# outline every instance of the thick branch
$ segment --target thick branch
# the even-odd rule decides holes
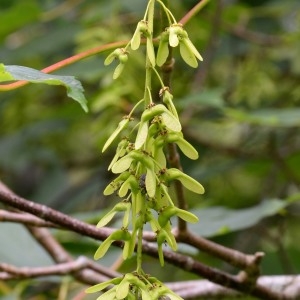
[[[49,227],[53,228],[58,227],[54,224],[43,220],[30,214],[20,213],[16,212],[12,212],[4,210],[0,210],[0,222],[11,222],[24,224],[39,227]]]
[[[164,251],[164,256],[166,261],[181,268],[206,278],[215,283],[246,293],[265,299],[277,300],[282,299],[291,299],[280,294],[274,292],[262,286],[257,284],[253,287],[251,281],[249,286],[249,282],[242,277],[238,276],[233,276],[202,264],[190,257],[168,251]],[[102,240],[108,236],[110,231],[103,229],[98,229],[93,226],[70,217],[43,205],[31,202],[6,191],[0,190],[0,201],[13,207],[35,215],[44,219],[81,234]],[[143,252],[151,256],[157,257],[157,248],[147,242],[143,242]],[[121,242],[116,245],[122,246]]]

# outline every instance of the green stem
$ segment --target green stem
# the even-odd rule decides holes
[[[145,108],[146,108],[151,104],[152,100],[150,96],[151,94],[151,87],[152,71],[152,67],[146,51],[146,63],[145,70],[146,68],[145,87],[144,95],[145,103]],[[148,4],[148,20],[147,18],[149,31],[151,35],[151,38],[153,33],[154,13],[154,8],[155,2],[154,0],[150,0]]]
[[[151,92],[152,80],[152,66],[146,51],[146,63],[145,67],[146,71],[145,82],[145,89],[144,93],[145,107],[146,109],[152,102]],[[143,274],[142,267],[142,252],[143,230],[143,224],[138,230],[137,255],[137,273],[141,275]],[[155,0],[149,0],[149,2],[147,8],[147,19],[149,31],[151,35],[151,39],[152,38],[153,32],[154,16]],[[145,219],[146,208],[145,203],[144,201],[141,205],[141,209],[140,216],[141,218]]]
[[[138,236],[137,251],[137,267],[136,272],[140,275],[142,275],[143,271],[142,270],[142,250],[143,232],[143,227],[141,227],[138,232]]]

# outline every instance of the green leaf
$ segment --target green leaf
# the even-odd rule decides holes
[[[10,65],[6,66],[0,63],[0,82],[4,82],[12,80],[22,80],[34,83],[44,83],[50,85],[61,85],[66,87],[67,91],[67,95],[72,98],[79,103],[85,112],[88,112],[87,102],[83,93],[83,88],[80,82],[72,76],[64,76],[48,74],[39,71],[34,69],[22,66],[18,66]]]
[[[264,218],[275,215],[290,204],[286,201],[277,199],[267,199],[254,206],[241,209],[230,209],[225,207],[217,206],[192,210],[192,212],[202,221],[197,224],[193,224],[189,225],[189,228],[200,235],[206,237],[213,237],[224,233],[224,228],[226,228],[228,233],[240,230],[244,230],[257,224]]]

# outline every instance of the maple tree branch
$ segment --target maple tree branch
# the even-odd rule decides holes
[[[213,282],[221,285],[230,288],[268,300],[285,300],[290,298],[286,297],[280,293],[278,293],[258,284],[250,278],[241,274],[235,276],[205,265],[188,256],[164,250],[165,261],[170,263],[183,269],[201,276],[208,279]],[[43,205],[29,201],[12,193],[8,190],[2,189],[0,184],[0,202],[36,216],[83,235],[91,237],[99,240],[103,240],[109,236],[112,231],[105,228],[97,229],[95,226],[85,223]],[[157,247],[150,243],[143,241],[143,251],[144,253],[156,258],[158,257],[157,251]],[[122,247],[124,243],[116,242],[115,245]]]

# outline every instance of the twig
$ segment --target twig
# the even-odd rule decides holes
[[[249,285],[248,279],[240,276],[233,276],[216,269],[207,266],[191,258],[191,257],[169,251],[164,251],[164,256],[166,261],[183,269],[206,278],[215,283],[246,293],[266,299],[274,300],[285,299],[290,299],[283,295],[274,292],[262,286],[252,283]],[[93,226],[80,221],[52,209],[44,205],[31,202],[6,191],[0,190],[0,200],[1,202],[26,212],[31,213],[48,221],[54,222],[63,227],[87,236],[102,240],[109,235],[105,228],[97,229]],[[157,258],[157,248],[149,243],[143,241],[143,252],[149,255]],[[121,247],[123,243],[117,242],[116,245]]]
[[[215,284],[206,280],[193,280],[189,281],[186,281],[166,283],[170,288],[181,296],[185,299],[198,299],[196,300],[205,299],[218,299],[226,297],[230,297],[230,299],[240,298],[239,299],[244,298],[241,293],[223,287]],[[258,279],[258,283],[271,289],[275,289],[281,293],[284,292],[291,299],[298,299],[299,295],[300,285],[300,275],[295,276],[285,275],[273,275],[271,276],[262,276]]]
[[[250,269],[254,272],[259,272],[259,264],[264,254],[258,251],[255,255],[247,255],[236,250],[230,249],[203,238],[189,231],[182,233],[179,230],[176,235],[176,239],[180,242],[182,242],[195,247],[212,255],[221,259],[234,266],[244,270],[248,270]]]
[[[49,222],[48,222],[34,216],[30,214],[20,213],[7,211],[5,210],[0,210],[0,222],[8,222],[21,223],[25,225],[28,225],[40,227],[49,227],[54,228],[58,226],[53,223]]]
[[[44,276],[57,275],[63,275],[70,274],[88,267],[90,262],[84,257],[79,257],[78,259],[73,261],[54,265],[52,266],[47,266],[31,268],[25,267],[17,267],[4,263],[0,263],[0,279],[3,280],[13,279],[28,278],[32,278]]]
[[[179,22],[180,23],[183,25],[184,25],[189,21],[209,2],[209,0],[201,0],[203,1],[199,1],[199,3],[194,6]]]

